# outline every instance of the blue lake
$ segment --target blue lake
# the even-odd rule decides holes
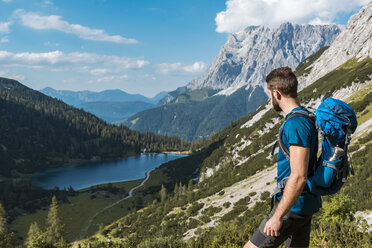
[[[165,163],[175,159],[187,156],[187,155],[171,153],[165,154],[162,153],[158,154],[145,154],[143,153],[138,156],[121,159],[117,160],[100,162],[93,162],[81,164],[74,166],[50,169],[36,175],[32,179],[34,184],[47,189],[51,189],[57,186],[61,189],[66,188],[66,189],[71,185],[76,190],[89,187],[93,185],[134,180],[138,179],[145,178],[145,173]]]

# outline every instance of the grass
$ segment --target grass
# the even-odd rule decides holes
[[[356,59],[350,59],[345,63],[334,70],[330,72],[306,88],[300,93],[299,97],[301,102],[307,101],[311,99],[316,99],[320,97],[327,92],[332,92],[345,87],[350,86],[354,82],[358,82],[363,83],[371,78],[368,77],[372,74],[372,58],[367,58],[361,61],[357,61]],[[314,91],[316,88],[316,92]]]
[[[372,84],[369,84],[360,90],[356,92],[350,97],[345,101],[353,105],[354,103],[363,102],[365,97],[371,92],[372,92]],[[363,110],[359,112],[356,113],[358,121],[358,125],[359,125],[372,118],[372,102],[365,101],[366,103]]]
[[[78,195],[72,197],[68,197],[70,203],[64,204],[60,204],[60,217],[65,225],[66,237],[69,241],[78,239],[82,229],[85,227],[91,217],[97,212],[116,201],[120,200],[120,196],[111,194],[104,191],[98,191],[95,193],[91,193],[89,189],[80,190]],[[104,212],[95,219],[88,231],[88,234],[95,234],[99,229],[99,224],[109,224],[129,213],[128,207],[133,208],[133,198],[126,200],[109,210]],[[48,210],[41,210],[32,214],[18,217],[11,225],[12,230],[16,231],[19,236],[24,240],[27,236],[28,229],[31,223],[36,222],[44,229]],[[144,179],[142,179],[125,182],[113,183],[113,187],[123,189],[127,192],[133,187],[139,184]],[[97,195],[95,199],[89,198],[93,195]],[[110,196],[107,199],[106,196]]]
[[[358,116],[358,123],[359,125],[362,124],[372,118],[372,104],[369,104],[361,114],[358,113],[357,118]]]
[[[311,55],[308,57],[298,65],[295,71],[295,73],[297,77],[308,74],[310,71],[312,67],[311,65],[330,47],[328,46],[327,46],[320,49],[315,53],[312,55]]]

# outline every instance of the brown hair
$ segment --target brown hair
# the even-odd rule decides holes
[[[266,80],[267,84],[267,88],[271,90],[277,90],[285,96],[296,98],[297,96],[297,89],[298,83],[297,79],[295,75],[289,67],[282,67],[273,70],[267,75]]]

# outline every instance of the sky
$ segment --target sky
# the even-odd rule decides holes
[[[0,0],[0,76],[12,78],[33,89],[39,90],[48,86],[60,90],[82,90],[101,91],[107,89],[119,89],[132,94],[137,93],[151,97],[162,91],[171,91],[185,85],[193,79],[198,77],[205,71],[226,41],[229,34],[241,30],[250,25],[262,25],[274,28],[287,21],[298,24],[337,24],[343,27],[352,14],[358,11],[369,0],[181,0]]]

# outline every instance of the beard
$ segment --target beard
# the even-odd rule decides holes
[[[279,105],[275,98],[274,97],[272,93],[271,96],[271,97],[274,110],[278,111],[276,112],[281,112],[282,110]]]

